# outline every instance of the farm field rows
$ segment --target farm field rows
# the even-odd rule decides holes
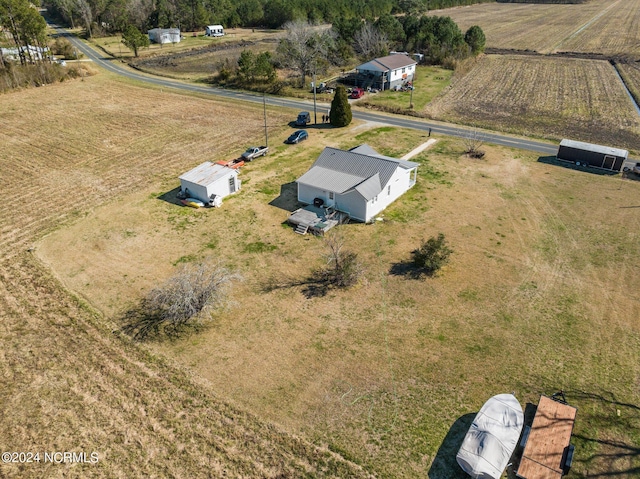
[[[1,451],[60,451],[98,453],[98,464],[0,464],[1,478],[171,477],[182,478],[214,477],[294,477],[313,472],[334,477],[369,477],[361,468],[324,449],[293,436],[220,399],[208,384],[174,363],[168,362],[112,332],[115,325],[82,299],[66,290],[52,272],[28,249],[46,233],[78,220],[100,205],[209,158],[224,155],[244,145],[237,138],[236,106],[130,86],[103,75],[4,95],[0,112],[0,185],[4,191],[15,192],[15,205],[2,209],[0,239],[0,405]],[[285,118],[274,113],[272,119],[279,125]],[[243,110],[247,116],[254,110],[246,105]],[[246,116],[242,125],[251,125]],[[39,115],[24,114],[39,110]]]
[[[387,155],[400,156],[425,141],[425,133],[362,123],[346,129],[312,128],[310,141],[291,146],[278,145],[289,129],[273,129],[273,153],[242,168],[243,189],[216,210],[194,210],[176,205],[173,194],[182,165],[175,159],[155,170],[156,149],[138,149],[134,137],[119,138],[117,126],[130,112],[117,102],[114,111],[99,110],[93,122],[78,123],[79,135],[117,143],[122,150],[137,151],[134,163],[118,162],[124,178],[129,167],[141,180],[114,196],[106,196],[37,243],[35,254],[68,287],[102,313],[94,321],[113,324],[121,313],[185,262],[223,259],[241,273],[245,280],[234,287],[231,308],[217,313],[210,328],[182,339],[148,344],[156,355],[167,356],[203,377],[221,397],[357,462],[380,477],[424,477],[444,479],[461,477],[453,456],[471,416],[491,394],[515,390],[520,401],[536,403],[540,394],[562,389],[580,412],[574,438],[577,446],[573,473],[587,477],[613,471],[621,478],[631,477],[639,459],[623,452],[640,441],[640,415],[637,403],[640,369],[637,297],[629,294],[640,286],[633,260],[640,252],[638,216],[633,206],[640,203],[640,191],[635,183],[567,169],[531,154],[487,146],[484,161],[462,157],[463,142],[446,138],[413,159],[420,163],[418,184],[383,214],[386,220],[373,225],[351,224],[339,228],[366,266],[366,282],[352,290],[313,297],[305,295],[305,277],[323,262],[323,243],[317,238],[296,236],[290,227],[282,225],[295,201],[294,179],[305,171],[325,145],[347,148],[365,142]],[[406,260],[421,239],[444,231],[455,253],[440,277],[422,281],[405,278],[395,266]],[[194,120],[180,111],[204,112],[213,104],[166,94],[161,98],[171,125],[156,142],[176,142],[184,162],[198,163],[202,154],[196,138],[181,139]],[[209,119],[202,122],[221,141],[235,127]],[[167,121],[152,115],[143,135]],[[100,105],[100,90],[82,92]],[[32,153],[28,150],[12,159],[19,165]],[[185,407],[186,417],[201,420]]]
[[[618,63],[617,66],[629,90],[635,98],[637,103],[640,104],[640,63],[636,62],[632,63]]]
[[[483,30],[487,38],[486,46],[490,48],[529,50],[545,53],[560,51],[567,51],[615,56],[628,55],[640,57],[640,0],[593,0],[586,3],[573,5],[491,3],[430,12],[434,15],[447,15],[453,18],[463,31],[474,25],[479,25]]]
[[[434,118],[447,121],[461,122],[497,130],[557,139],[567,137],[589,142],[606,144],[636,150],[640,144],[640,118],[616,74],[614,67],[606,61],[511,55],[485,55],[479,59],[475,67],[464,76],[455,80],[450,87],[423,110]]]

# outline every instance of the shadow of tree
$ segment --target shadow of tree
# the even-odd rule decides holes
[[[396,276],[403,276],[411,279],[418,280],[424,279],[428,277],[432,277],[436,275],[436,273],[430,273],[424,269],[417,267],[412,261],[403,261],[392,264],[392,265],[389,271],[390,274]]]
[[[457,463],[456,456],[464,438],[476,415],[475,413],[468,413],[457,419],[451,427],[439,448],[428,472],[429,479],[468,479],[469,477],[461,468]]]
[[[330,280],[320,271],[316,271],[302,280],[287,278],[275,280],[276,279],[270,279],[262,288],[263,292],[270,292],[281,289],[289,289],[299,287],[301,287],[301,293],[308,299],[316,297],[324,297],[334,286]]]
[[[574,432],[572,437],[576,445],[576,455],[573,465],[580,464],[580,473],[574,473],[574,477],[584,478],[599,477],[631,478],[640,477],[640,406],[629,402],[618,400],[615,394],[610,392],[596,393],[576,389],[564,390],[568,401],[579,406],[577,422],[581,425]]]

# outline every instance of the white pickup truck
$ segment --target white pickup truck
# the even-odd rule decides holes
[[[243,160],[250,161],[254,159],[259,157],[264,156],[268,153],[268,147],[264,146],[260,146],[258,147],[254,146],[249,148],[241,155]]]
[[[627,161],[623,166],[623,172],[628,173],[634,173],[638,175],[640,175],[640,162],[635,162]]]

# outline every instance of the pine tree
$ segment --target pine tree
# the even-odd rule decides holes
[[[343,86],[338,86],[333,101],[332,99],[330,114],[330,121],[331,125],[338,127],[348,126],[352,120],[352,114],[346,91]]]

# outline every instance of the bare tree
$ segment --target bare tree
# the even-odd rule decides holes
[[[364,273],[364,269],[362,265],[358,260],[357,253],[350,251],[345,248],[345,240],[343,235],[338,232],[334,232],[326,235],[324,239],[327,250],[326,258],[327,266],[319,272],[322,277],[329,285],[340,288],[347,288],[356,284],[360,279]]]
[[[91,25],[93,21],[93,16],[91,8],[87,0],[75,0],[75,8],[81,18],[87,32],[87,35],[90,39],[92,36]]]
[[[169,332],[179,332],[181,327],[191,323],[206,320],[206,314],[225,305],[229,288],[233,281],[239,279],[239,276],[220,264],[202,264],[184,266],[180,271],[163,285],[150,291],[142,302],[141,307],[128,312],[125,316],[126,322],[123,330],[137,339],[143,339],[153,332],[158,332],[162,329]]]
[[[312,73],[315,66],[321,61],[325,61],[330,47],[333,42],[333,35],[331,30],[319,30],[305,21],[297,20],[295,21],[286,23],[284,27],[287,32],[286,37],[281,40],[277,48],[280,62],[285,66],[299,71],[301,82],[301,87],[304,88],[305,84],[306,75]]]
[[[354,35],[354,49],[362,58],[367,59],[383,56],[388,53],[388,40],[385,34],[380,31],[377,27],[370,23],[365,23],[358,32]]]
[[[466,154],[473,158],[482,158],[485,153],[480,149],[483,145],[485,141],[484,134],[475,129],[468,132],[463,138],[463,142],[465,149]]]

